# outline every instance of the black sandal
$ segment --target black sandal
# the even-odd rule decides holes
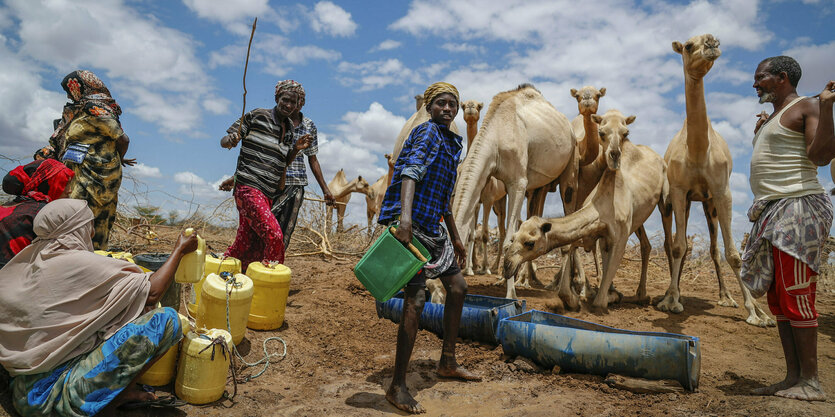
[[[122,404],[119,408],[126,409],[157,408],[176,408],[181,407],[187,404],[186,402],[174,396],[163,396],[152,400],[142,401],[135,401]]]

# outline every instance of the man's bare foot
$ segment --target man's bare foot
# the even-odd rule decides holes
[[[764,396],[769,395],[773,395],[777,392],[788,388],[793,386],[798,381],[795,379],[790,379],[788,378],[784,380],[769,386],[757,388],[752,390],[751,393],[753,395],[762,395]]]
[[[419,414],[427,412],[411,395],[405,387],[400,387],[400,388],[392,386],[386,393],[385,398],[393,405],[399,409],[412,414]]]
[[[819,382],[816,380],[802,380],[793,386],[774,393],[775,396],[786,398],[810,401],[826,401],[826,394],[822,389]]]
[[[454,367],[439,366],[438,371],[438,375],[443,378],[451,378],[458,379],[466,381],[480,381],[483,379],[481,377],[467,370],[463,367],[459,365],[455,365]]]
[[[135,402],[148,401],[156,399],[156,395],[152,392],[145,391],[139,384],[131,384],[123,390],[113,401],[114,405],[118,407],[120,405],[131,402]]]

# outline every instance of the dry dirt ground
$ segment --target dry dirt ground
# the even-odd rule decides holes
[[[602,377],[577,374],[552,374],[550,370],[525,369],[503,357],[502,347],[462,341],[458,345],[459,361],[485,378],[481,383],[467,383],[438,379],[435,371],[442,341],[428,331],[419,332],[407,382],[412,392],[432,416],[690,415],[759,415],[816,416],[835,415],[835,284],[823,281],[817,303],[819,314],[819,365],[823,387],[830,395],[830,401],[817,403],[747,395],[750,390],[778,380],[784,375],[783,357],[776,328],[756,328],[744,323],[745,309],[716,306],[717,286],[710,260],[691,260],[682,280],[684,314],[668,314],[649,306],[626,304],[612,306],[608,315],[594,315],[584,311],[567,315],[624,329],[681,333],[701,338],[701,376],[699,392],[680,394],[637,394],[608,387]],[[237,386],[237,396],[206,406],[188,406],[174,410],[132,411],[125,416],[375,416],[404,414],[387,403],[383,395],[392,373],[396,324],[377,317],[374,300],[353,276],[351,268],[359,258],[349,256],[343,261],[317,256],[289,257],[286,264],[294,271],[284,325],[276,331],[249,331],[239,348],[249,362],[263,357],[262,344],[267,337],[278,336],[288,342],[287,357],[271,365],[263,376]],[[622,293],[631,294],[636,287],[640,265],[634,249],[622,264],[614,283]],[[650,296],[662,296],[669,282],[666,259],[654,255],[648,285]],[[468,277],[470,293],[504,297],[505,288],[492,285],[497,276]],[[519,297],[527,300],[527,308],[545,310],[552,293],[539,287],[518,290]],[[541,258],[539,276],[547,285],[556,269],[546,267],[557,262],[552,258]],[[0,387],[0,413],[14,414],[6,387]],[[726,265],[723,270],[738,303],[743,302],[737,285]],[[595,279],[594,267],[587,263],[586,270]],[[279,348],[279,344],[269,344],[271,352]],[[171,386],[160,389],[171,393]]]

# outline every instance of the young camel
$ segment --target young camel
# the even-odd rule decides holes
[[[373,224],[373,219],[379,212],[385,193],[388,184],[386,183],[387,175],[385,174],[367,189],[368,191],[365,196],[367,208],[366,212],[368,224],[368,234],[371,235],[374,229]],[[386,158],[390,155],[386,154]]]
[[[643,225],[656,206],[663,212],[669,209],[666,201],[669,191],[664,160],[648,147],[634,144],[627,138],[628,130],[627,125],[634,121],[635,116],[624,117],[618,110],[610,110],[602,117],[598,115],[592,116],[606,142],[605,155],[606,169],[597,185],[579,210],[562,218],[546,219],[535,217],[524,222],[513,236],[505,255],[504,275],[511,276],[518,269],[522,262],[542,255],[558,247],[579,242],[588,249],[599,239],[601,243],[603,273],[598,291],[591,306],[596,310],[606,311],[609,303],[618,301],[623,297],[612,289],[613,278],[625,251],[629,235],[636,232],[641,240],[642,268],[640,282],[634,299],[638,301],[648,301],[646,290],[646,277],[650,248]],[[559,284],[568,291],[572,291],[566,279]],[[670,221],[664,224],[665,236],[669,235]]]
[[[340,169],[332,180],[328,183],[328,187],[331,191],[334,197],[336,203],[328,208],[328,215],[327,217],[328,223],[332,224],[333,212],[335,208],[337,215],[337,232],[341,232],[344,230],[343,221],[348,202],[349,202],[351,193],[358,193],[367,194],[369,190],[369,184],[360,176],[348,183],[343,169]]]
[[[741,259],[732,239],[731,230],[732,203],[729,179],[732,169],[732,159],[726,142],[713,128],[707,115],[704,91],[704,78],[720,55],[719,42],[711,33],[690,38],[686,43],[672,42],[673,50],[682,55],[685,81],[686,117],[683,127],[674,137],[670,143],[664,157],[667,164],[670,187],[670,197],[675,220],[676,231],[671,252],[671,284],[664,297],[657,305],[660,310],[681,313],[684,308],[680,301],[680,280],[687,248],[686,231],[691,201],[701,201],[708,224],[710,239],[710,251],[719,284],[719,305],[733,307],[738,306],[731,296],[722,277],[717,242],[717,222],[721,229],[725,251],[725,257],[739,282],[748,314],[747,323],[762,327],[775,325],[774,321],[763,311],[740,280]]]

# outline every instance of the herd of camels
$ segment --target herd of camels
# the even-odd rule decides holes
[[[493,269],[502,269],[499,283],[507,284],[506,298],[516,298],[517,273],[520,287],[529,287],[535,273],[530,261],[561,247],[561,268],[548,288],[556,291],[556,308],[579,309],[582,298],[590,301],[589,309],[605,312],[610,303],[625,301],[645,304],[651,302],[646,290],[647,269],[651,247],[643,224],[657,206],[662,218],[665,251],[671,276],[670,288],[656,305],[662,311],[682,313],[679,283],[687,250],[686,229],[692,201],[701,201],[708,224],[711,255],[719,285],[719,306],[737,307],[722,277],[716,234],[721,230],[725,258],[737,278],[748,315],[746,322],[756,326],[772,326],[776,323],[765,313],[739,279],[741,259],[731,236],[732,203],[729,182],[733,162],[726,142],[713,128],[706,112],[704,79],[721,53],[718,39],[709,33],[671,44],[675,52],[682,55],[685,80],[686,115],[682,128],[672,139],[663,158],[649,147],[634,143],[629,136],[629,125],[637,118],[613,109],[597,115],[598,105],[607,89],[588,86],[570,92],[577,101],[579,113],[572,121],[554,108],[533,85],[526,84],[494,96],[479,129],[477,125],[484,104],[469,100],[460,103],[467,126],[467,154],[459,168],[452,210],[459,233],[471,252],[476,245],[482,248],[482,263],[476,271],[489,274],[486,246],[489,235],[485,231],[491,211],[497,215],[501,247]],[[419,94],[415,112],[400,131],[392,154],[386,154],[390,171],[371,185],[361,177],[348,182],[341,169],[328,186],[338,201],[346,204],[352,192],[365,193],[369,231],[391,178],[393,164],[412,129],[430,118]],[[613,286],[613,279],[632,233],[640,240],[641,276],[635,296],[624,298]],[[600,252],[602,271],[597,291],[590,287],[580,264],[577,247]],[[558,185],[565,214],[562,218],[542,218],[546,193],[556,191]],[[428,282],[433,302],[442,302],[444,296],[441,284]],[[345,204],[337,204],[338,230],[342,230]],[[520,212],[527,197],[527,220],[520,223]],[[481,227],[476,227],[479,208],[482,213]],[[473,275],[470,259],[464,273]]]

